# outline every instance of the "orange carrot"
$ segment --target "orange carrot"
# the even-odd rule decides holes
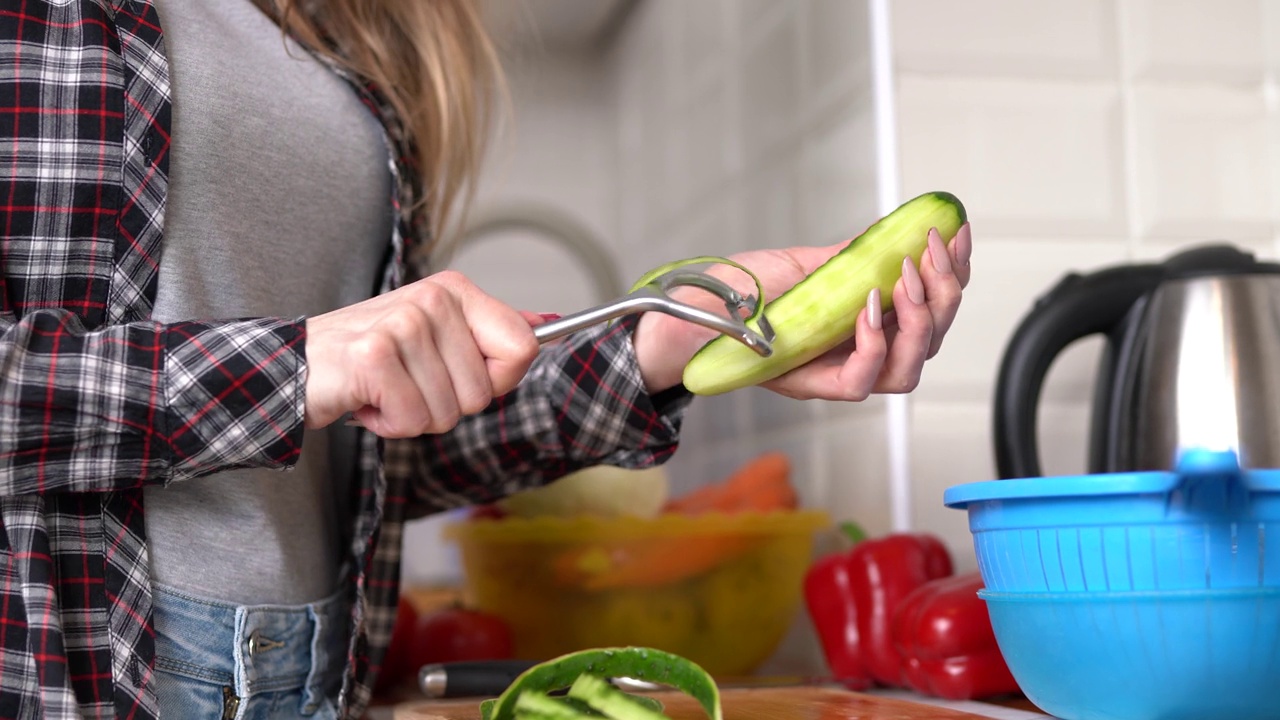
[[[664,505],[663,512],[690,514],[713,512],[767,511],[795,509],[799,503],[796,493],[790,482],[790,460],[784,452],[772,451],[755,457],[740,467],[731,475],[720,482],[705,486],[670,500]]]
[[[592,548],[564,554],[556,559],[553,566],[555,576],[562,585],[595,591],[623,588],[655,587],[684,580],[708,571],[747,551],[766,539],[747,535],[726,535],[700,538],[678,538],[638,542],[608,549]]]
[[[563,585],[592,590],[629,587],[651,587],[679,581],[707,571],[747,551],[761,542],[761,538],[748,534],[726,534],[693,538],[686,537],[637,541],[608,547],[591,546],[574,548],[553,560],[553,573]],[[786,454],[774,451],[762,454],[741,466],[725,479],[670,500],[664,506],[663,513],[690,515],[714,513],[770,512],[792,510],[798,506],[798,497],[790,482],[790,461]]]

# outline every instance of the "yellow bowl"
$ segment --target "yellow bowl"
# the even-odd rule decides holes
[[[574,650],[603,646],[638,645],[654,647],[689,657],[715,676],[749,675],[775,651],[799,609],[804,574],[810,563],[814,533],[831,523],[823,511],[803,511],[690,516],[665,515],[655,519],[593,517],[470,520],[451,524],[443,532],[460,549],[466,602],[505,619],[512,628],[518,658],[541,661]]]

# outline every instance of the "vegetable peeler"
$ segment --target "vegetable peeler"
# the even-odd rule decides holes
[[[658,311],[717,331],[739,341],[763,357],[771,356],[775,334],[759,305],[758,296],[743,295],[723,281],[701,272],[674,270],[658,274],[640,283],[630,292],[612,301],[547,322],[534,328],[535,337],[544,344],[582,329],[629,314],[651,311]],[[727,317],[670,298],[669,290],[678,286],[692,286],[708,291],[722,300],[728,312]],[[756,316],[760,332],[750,329],[740,314],[743,310]]]

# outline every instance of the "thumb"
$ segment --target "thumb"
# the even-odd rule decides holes
[[[536,313],[522,310],[518,312],[528,322],[531,327],[536,327],[550,321],[558,319],[562,316],[555,313]]]

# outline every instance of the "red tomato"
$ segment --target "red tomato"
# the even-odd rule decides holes
[[[418,620],[412,659],[415,669],[424,664],[467,660],[507,659],[513,657],[513,640],[511,630],[505,621],[495,615],[459,606],[454,606],[437,611]]]
[[[393,628],[391,640],[375,687],[375,692],[383,692],[397,685],[412,674],[416,673],[418,667],[413,665],[414,638],[419,620],[418,614],[412,603],[402,595],[399,600],[396,622]]]

